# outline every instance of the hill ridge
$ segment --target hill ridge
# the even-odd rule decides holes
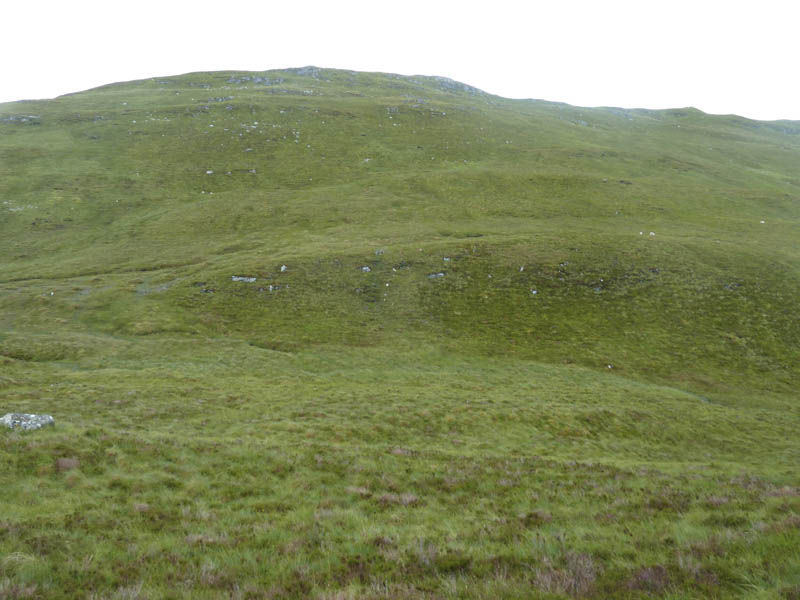
[[[660,113],[686,111],[695,111],[709,117],[736,118],[755,123],[775,123],[796,124],[800,128],[800,120],[786,119],[755,119],[732,113],[707,113],[693,106],[664,108],[658,109],[639,107],[605,106],[591,106],[573,105],[565,102],[536,98],[507,98],[492,94],[474,86],[440,75],[405,75],[389,72],[376,71],[363,73],[384,76],[388,78],[409,81],[413,83],[422,83],[426,80],[437,83],[445,90],[458,91],[465,91],[473,94],[500,98],[505,100],[543,103],[577,109]],[[261,75],[287,73],[319,80],[319,75],[326,72],[355,75],[363,72],[348,69],[321,67],[308,65],[303,67],[290,67],[262,70],[239,70],[195,71],[183,73],[179,75],[170,75],[122,81],[104,84],[83,90],[62,94],[51,99],[23,99],[0,103],[0,107],[4,104],[31,103],[42,102],[110,88],[116,86],[153,81],[165,81],[171,78],[208,74],[220,74]],[[792,134],[800,133],[792,128]]]

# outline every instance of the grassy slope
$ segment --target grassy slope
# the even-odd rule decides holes
[[[800,286],[798,223],[800,124],[709,116],[694,110],[583,109],[545,102],[504,100],[436,79],[322,70],[260,73],[205,73],[119,84],[53,100],[0,105],[0,410],[51,411],[60,425],[53,431],[1,436],[0,597],[197,597],[548,597],[572,596],[777,597],[800,593],[798,511],[800,328],[795,306]],[[77,470],[56,465],[62,457],[78,458]],[[232,282],[232,274],[258,277],[255,283]]]

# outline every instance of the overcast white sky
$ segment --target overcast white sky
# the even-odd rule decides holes
[[[800,119],[800,85],[798,78],[800,3],[796,0],[692,0],[546,0],[508,1],[330,0],[325,2],[218,0],[213,2],[172,0],[123,2],[86,0],[8,2],[0,11],[4,29],[0,38],[0,102],[31,98],[47,98],[116,81],[221,69],[259,70],[308,65],[359,70],[447,76],[505,97],[546,99],[584,106],[606,105],[653,108],[693,106],[710,113],[734,113],[755,119]]]

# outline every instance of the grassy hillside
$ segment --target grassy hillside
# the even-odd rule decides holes
[[[592,108],[499,98],[446,79],[305,68],[281,71],[200,73],[116,84],[52,100],[0,104],[0,412],[49,412],[58,426],[35,433],[0,432],[0,598],[411,598],[714,597],[791,598],[800,597],[800,323],[796,309],[800,288],[800,122],[758,122],[686,108],[662,111]]]

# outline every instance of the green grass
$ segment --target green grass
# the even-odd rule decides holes
[[[0,598],[796,598],[800,593],[800,428],[799,211],[800,124],[706,115],[693,109],[658,111],[580,108],[538,101],[505,100],[437,79],[323,70],[203,73],[117,84],[53,100],[0,104],[0,411],[53,413],[57,427],[39,432],[0,432]]]

